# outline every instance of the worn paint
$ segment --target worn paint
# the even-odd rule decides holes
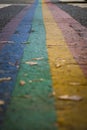
[[[29,36],[31,29],[33,16],[35,11],[35,9],[37,5],[37,0],[26,13],[26,14],[16,30],[16,31],[8,40],[6,44],[2,49],[0,52],[0,78],[4,78],[4,77],[6,78],[11,77],[11,80],[10,81],[6,81],[0,82],[0,99],[5,101],[5,104],[1,106],[0,107],[1,110],[0,115],[0,122],[4,121],[3,120],[3,116],[5,111],[6,111],[7,105],[9,103],[11,96],[12,92],[13,92],[16,80],[16,78],[19,68],[21,58],[23,54],[24,47],[25,47],[27,43],[26,42]]]
[[[70,51],[66,43],[62,33],[54,19],[51,13],[45,3],[43,5],[43,11],[44,21],[46,29],[46,39],[48,51],[49,59],[51,70],[53,82],[53,85],[56,95],[55,94],[56,99],[56,103],[55,101],[58,117],[58,121],[59,129],[62,130],[80,129],[82,130],[86,128],[87,128],[87,119],[86,121],[87,114],[86,109],[87,111],[87,105],[86,101],[87,95],[87,80],[84,75],[82,71],[75,60],[74,60]],[[78,95],[82,97],[83,99],[83,100],[78,102],[72,101],[66,101],[58,100],[58,97],[62,95]],[[72,85],[72,83],[77,83],[80,85]],[[53,11],[55,10],[50,10]],[[61,15],[63,15],[62,13]]]
[[[28,42],[31,44],[27,44],[27,45],[24,51],[24,55],[22,60],[21,62],[21,66],[18,75],[15,89],[14,91],[12,100],[7,112],[5,122],[3,128],[4,129],[8,128],[8,130],[36,130],[34,129],[41,130],[55,130],[57,129],[56,122],[56,113],[54,105],[54,99],[53,94],[51,77],[50,72],[50,68],[48,62],[48,57],[46,47],[45,39],[46,39],[44,26],[42,14],[41,3],[39,2],[33,21],[32,26],[32,31]],[[30,65],[27,63],[31,63]],[[36,63],[38,64],[33,64]]]
[[[79,23],[79,22],[74,19],[68,14],[59,8],[55,5],[49,2],[48,6],[50,10],[53,15],[53,17],[55,20],[57,24],[61,30],[63,35],[70,50],[70,51],[77,62],[83,71],[83,72],[87,78],[87,59],[86,61],[87,57],[87,48],[86,50],[87,46],[86,47],[87,39],[87,28],[86,28]]]
[[[15,89],[13,95],[11,103],[9,107],[6,115],[5,122],[2,128],[4,130],[6,129],[11,130],[36,130],[34,129],[43,130],[56,130],[58,125],[60,130],[69,130],[73,129],[80,130],[87,129],[86,125],[87,121],[85,120],[87,116],[86,111],[86,95],[87,80],[84,76],[80,68],[77,63],[74,59],[69,49],[62,33],[60,29],[59,30],[59,25],[55,22],[54,18],[51,13],[52,12],[54,16],[53,10],[55,13],[55,8],[51,11],[49,10],[52,6],[47,7],[46,3],[39,1],[39,4],[36,10],[35,16],[33,20],[32,27],[30,23],[29,26],[24,25],[25,21],[29,16],[27,15],[17,29],[15,33],[11,38],[10,41],[14,41],[14,43],[17,43],[16,46],[12,45],[14,49],[8,47],[7,45],[5,51],[9,49],[13,51],[9,53],[12,54],[10,65],[15,64],[15,61],[20,62],[19,58],[23,53],[24,46],[26,45],[24,52],[23,59],[21,60],[21,64],[18,75]],[[58,97],[62,95],[78,95],[82,97],[82,101],[76,102],[58,100]],[[1,89],[2,93],[5,89],[8,93],[9,91],[6,90],[13,90],[13,82],[10,83],[9,86],[5,86],[3,90]],[[8,67],[13,71],[11,71],[12,75],[15,71],[13,66],[9,67],[7,62],[3,62],[8,66],[5,66],[6,71]],[[16,49],[20,48],[20,50],[16,51],[16,58],[12,56]],[[43,18],[42,15],[41,4],[43,4]],[[29,38],[26,44],[26,39],[29,35],[27,33],[31,34]],[[58,122],[56,122],[56,112],[57,110],[57,112]],[[48,54],[47,56],[46,44],[47,44]],[[49,68],[48,59],[49,55],[49,60],[50,66]],[[9,72],[7,71],[7,76],[12,76],[8,74]],[[28,33],[26,29],[30,29]],[[21,47],[19,43],[23,43]],[[51,74],[50,75],[50,69],[51,67]],[[55,106],[57,107],[55,112]],[[51,79],[51,75],[52,74],[52,81]],[[64,15],[61,13],[62,17]],[[44,17],[44,22],[42,21]],[[43,28],[45,24],[45,29]],[[55,100],[53,99],[55,95]],[[8,97],[5,98],[8,100]],[[36,7],[35,5],[33,9]],[[27,21],[27,23],[29,22],[31,21]],[[53,85],[52,83],[53,79]],[[45,31],[46,28],[46,33]]]
[[[3,46],[4,47],[7,42],[15,31],[18,26],[26,14],[29,9],[30,9],[31,5],[26,6],[23,10],[22,8],[22,11],[18,14],[12,19],[11,20],[3,29],[1,34],[0,35],[0,48],[1,50]]]

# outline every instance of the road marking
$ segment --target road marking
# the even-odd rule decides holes
[[[12,101],[7,113],[5,124],[3,129],[7,128],[10,130],[15,130],[17,129],[22,130],[22,129],[26,130],[30,129],[31,130],[45,130],[47,129],[52,130],[56,130],[56,114],[54,104],[54,99],[52,89],[52,83],[51,79],[50,70],[48,62],[48,57],[46,47],[45,35],[44,22],[43,24],[42,9],[41,4],[40,2],[36,10],[35,16],[33,20],[31,32],[31,34],[28,41],[29,43],[26,47],[24,51],[24,55],[22,60],[21,62],[21,66],[20,70],[18,74],[16,86],[13,96]],[[21,84],[20,86],[20,82],[21,80]]]
[[[87,107],[85,99],[86,99],[87,95],[87,80],[84,76],[82,72],[82,71],[73,58],[71,53],[66,43],[62,33],[54,19],[46,4],[43,1],[43,12],[44,22],[46,30],[46,40],[48,51],[49,59],[51,70],[53,82],[53,86],[56,94],[56,106],[58,117],[58,122],[59,128],[60,130],[64,130],[72,128],[74,129],[75,128],[77,129],[81,127],[84,128],[86,127],[87,121],[85,120],[87,115],[86,113]],[[62,95],[79,95],[83,97],[83,101],[80,102],[76,104],[75,102],[69,102],[58,100],[58,97]],[[72,83],[79,83],[79,87],[77,86],[72,86]],[[83,106],[82,104],[84,104],[84,108]],[[71,105],[75,105],[74,107]],[[55,10],[50,10],[53,11]]]
[[[74,19],[67,13],[62,10],[55,5],[56,4],[49,3],[48,6],[52,14],[54,19],[55,19],[55,21],[61,30],[64,37],[71,52],[73,56],[81,68],[87,78],[87,59],[86,61],[87,57],[87,45],[86,47],[87,39],[87,28],[86,28],[79,23],[79,22]]]
[[[5,103],[1,108],[2,110],[0,118],[0,124],[3,120],[4,112],[2,111],[6,111],[7,106],[10,100],[12,92],[13,92],[16,80],[16,77],[19,69],[21,57],[23,56],[24,48],[27,44],[30,44],[26,42],[31,32],[32,22],[35,11],[37,5],[37,1],[35,1],[35,3],[30,7],[32,8],[28,8],[27,12],[25,11],[26,13],[24,17],[17,28],[14,30],[16,30],[14,34],[12,35],[11,36],[8,40],[7,42],[6,40],[6,45],[1,49],[0,54],[0,78],[4,79],[2,78],[8,79],[9,76],[11,79],[12,80],[0,82],[0,98],[4,100],[5,102]]]
[[[27,6],[23,9],[21,9],[23,10],[19,12],[21,13],[19,13],[6,25],[3,29],[1,34],[0,35],[0,49],[2,49],[2,47],[7,43],[3,41],[9,41],[8,40],[15,31],[19,24],[22,20],[26,14],[29,9],[30,9],[31,5],[29,5]],[[3,42],[5,43],[3,45],[2,41]]]
[[[13,5],[11,4],[0,4],[0,9],[6,7]]]

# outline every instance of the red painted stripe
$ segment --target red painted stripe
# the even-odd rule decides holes
[[[46,1],[48,4],[48,6],[51,12],[52,13],[55,20],[58,25],[58,26],[61,30],[65,39],[70,50],[73,56],[76,60],[78,64],[79,64],[85,75],[87,78],[87,29],[74,19],[68,14],[59,8],[55,5],[49,2],[51,1],[47,0]]]
[[[17,27],[25,15],[26,13],[29,9],[31,5],[31,4],[27,6],[17,15],[4,27],[1,34],[0,35],[0,50],[5,44],[7,40],[8,42],[8,40],[15,31]]]

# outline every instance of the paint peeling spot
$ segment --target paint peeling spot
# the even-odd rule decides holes
[[[21,86],[24,86],[26,84],[25,81],[21,80],[20,83]]]
[[[32,80],[29,80],[29,83],[32,83]]]
[[[0,100],[0,105],[4,105],[5,103],[5,101],[4,100]]]
[[[69,84],[73,86],[77,86],[82,85],[78,82],[70,82]]]
[[[15,66],[19,65],[19,62],[17,60],[15,63],[9,62],[8,63],[13,66]]]
[[[0,82],[7,81],[9,81],[13,78],[9,77],[3,77],[5,78],[0,78]]]
[[[9,44],[13,44],[15,42],[13,41],[0,41],[1,44],[8,43]]]
[[[18,70],[20,67],[19,65],[16,66]]]
[[[44,81],[43,77],[42,79],[41,77],[40,81]]]
[[[40,57],[38,58],[34,58],[31,60],[40,60],[44,59],[44,57]]]
[[[52,97],[56,95],[55,91],[54,91],[48,96],[51,97]]]
[[[37,79],[29,80],[29,83],[36,82],[41,82],[45,80],[41,78],[42,79]]]
[[[70,96],[68,95],[61,95],[63,96],[59,96],[58,99],[65,100],[79,101],[82,100],[82,97],[77,95]]]
[[[16,66],[16,67],[18,70],[20,66],[19,65],[18,61],[14,62],[16,63],[8,62],[8,64],[12,66]]]
[[[66,62],[67,61],[63,59],[62,62]]]
[[[13,44],[15,42],[13,41],[7,41],[8,44]]]
[[[31,66],[39,64],[36,62],[28,61],[24,63],[30,65],[31,65]]]
[[[14,63],[10,62],[8,62],[9,65],[14,66]]]
[[[30,42],[28,40],[27,42],[23,42],[22,44],[30,44]]]
[[[56,64],[56,68],[59,68],[63,66],[60,64]]]

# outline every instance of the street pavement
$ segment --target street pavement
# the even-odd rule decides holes
[[[87,107],[87,44],[87,30],[86,13],[86,9],[82,3],[77,5],[71,2],[66,4],[62,3],[55,2],[51,0],[44,0],[40,1],[36,0],[23,5],[22,4],[22,8],[18,9],[19,11],[12,15],[12,17],[9,17],[9,22],[7,22],[1,27],[0,40],[0,130],[63,130],[87,130],[87,111],[86,113]],[[75,16],[75,11],[78,13]],[[78,14],[79,10],[80,12],[79,17]],[[81,19],[80,15],[82,16],[83,20]]]

